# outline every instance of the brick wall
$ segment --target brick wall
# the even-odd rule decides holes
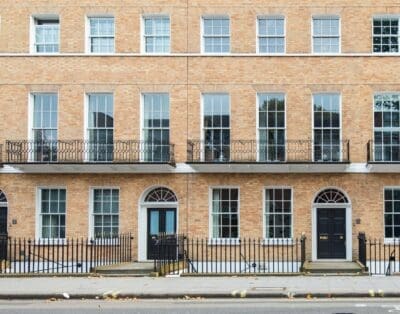
[[[146,92],[169,92],[170,98],[171,142],[176,145],[176,158],[179,163],[186,162],[187,140],[200,138],[201,108],[201,94],[207,92],[225,92],[231,95],[231,139],[256,139],[256,92],[284,92],[287,99],[287,139],[309,139],[312,135],[312,118],[311,95],[317,92],[340,92],[342,96],[342,137],[351,141],[351,162],[366,163],[366,144],[373,136],[373,96],[376,91],[400,91],[398,77],[400,66],[397,56],[298,56],[263,57],[251,55],[225,57],[175,56],[156,57],[132,55],[98,56],[68,55],[64,53],[83,53],[85,45],[85,16],[104,13],[114,15],[116,23],[116,53],[140,53],[140,17],[145,14],[162,13],[171,16],[171,53],[200,53],[200,28],[201,16],[209,14],[223,14],[231,17],[231,49],[233,53],[254,54],[256,50],[256,16],[261,15],[283,15],[286,19],[286,52],[295,54],[311,52],[311,16],[324,14],[339,15],[341,19],[341,44],[343,53],[370,53],[372,49],[372,16],[382,14],[397,14],[400,10],[400,4],[392,0],[357,0],[327,0],[311,1],[277,0],[272,2],[260,0],[172,0],[132,1],[93,0],[21,1],[3,0],[0,5],[0,53],[16,53],[20,56],[0,56],[0,108],[3,117],[0,121],[0,141],[26,139],[28,132],[28,94],[34,92],[59,92],[59,117],[58,134],[60,139],[82,139],[84,135],[84,94],[91,92],[114,92],[115,139],[140,139],[140,94]],[[347,192],[352,202],[353,212],[353,235],[366,230],[370,236],[383,237],[383,186],[398,185],[400,176],[396,174],[343,174],[231,174],[178,174],[52,175],[0,174],[0,187],[7,195],[9,203],[9,221],[16,219],[17,225],[10,224],[9,233],[13,236],[34,236],[36,188],[40,186],[65,186],[67,190],[67,236],[86,236],[88,231],[89,187],[94,186],[119,186],[121,190],[121,231],[138,232],[137,210],[141,192],[153,185],[169,186],[178,195],[180,230],[194,235],[208,236],[209,187],[216,185],[234,185],[240,187],[241,205],[240,236],[262,237],[262,191],[264,186],[278,185],[291,186],[294,190],[294,236],[300,236],[301,232],[311,233],[311,206],[314,195],[325,187],[336,186]],[[30,15],[51,13],[60,15],[61,43],[59,56],[28,56]],[[361,218],[361,225],[355,224],[355,218]]]

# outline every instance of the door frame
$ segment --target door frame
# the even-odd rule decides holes
[[[168,189],[172,191],[176,194],[173,189],[171,189],[167,186],[154,185],[148,188],[143,192],[139,200],[138,209],[137,232],[137,257],[138,261],[149,261],[147,258],[147,236],[148,223],[147,219],[148,215],[147,213],[149,208],[171,209],[175,209],[176,213],[176,233],[179,234],[179,202],[146,202],[144,201],[149,192],[157,188],[163,187]]]
[[[352,209],[351,204],[344,204],[339,203],[335,204],[313,204],[312,209],[312,261],[352,261]],[[339,209],[344,208],[346,212],[346,259],[318,259],[317,256],[318,245],[317,230],[317,210],[321,208],[326,209],[334,209],[338,208]]]

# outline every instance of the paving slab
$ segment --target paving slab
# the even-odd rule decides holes
[[[190,297],[219,298],[249,298],[253,297],[260,298],[269,298],[356,297],[400,297],[400,278],[396,276],[388,277],[346,277],[342,276],[314,277],[297,276],[293,277],[182,277],[156,278],[92,277],[75,277],[20,278],[0,278],[0,299],[28,299],[69,298],[77,299],[86,298],[117,298],[121,297],[144,298],[186,298]]]

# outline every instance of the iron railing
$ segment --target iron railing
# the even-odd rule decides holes
[[[379,143],[375,142],[374,140],[370,140],[367,144],[367,161],[370,163],[400,163],[400,143],[387,144]]]
[[[25,140],[15,141],[8,140],[5,146],[5,163],[108,163],[167,163],[174,164],[174,144],[160,144],[135,140],[118,140],[110,144],[98,143],[82,140],[33,141]]]
[[[393,240],[386,242],[383,240],[371,239],[367,239],[364,233],[360,233],[358,237],[359,243],[359,261],[371,275],[391,275],[394,273],[400,273],[400,240],[398,239]]]
[[[132,259],[132,238],[131,234],[123,234],[109,239],[101,238],[95,239],[85,238],[47,239],[16,238],[4,237],[0,237],[0,274],[33,274],[37,273],[41,274],[45,273],[54,274],[66,274],[87,273],[92,272],[95,267],[116,264],[124,262],[130,262]]]
[[[275,239],[270,241],[262,239],[224,239],[190,238],[183,235],[174,235],[176,236],[159,237],[157,245],[158,249],[158,255],[154,262],[154,270],[162,275],[178,273],[190,274],[194,275],[199,274],[251,274],[298,273],[302,271],[305,260],[305,237],[298,239]]]
[[[228,144],[218,145],[199,140],[188,140],[187,162],[192,163],[346,163],[350,162],[350,144],[349,140],[344,140],[336,144],[328,145],[317,145],[311,140],[288,140],[281,144],[270,144],[266,142],[253,140],[233,140]]]

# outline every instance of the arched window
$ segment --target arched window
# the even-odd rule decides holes
[[[327,189],[325,190],[324,190],[318,194],[314,201],[315,204],[348,204],[349,202],[348,198],[344,195],[344,193],[336,189]]]
[[[177,202],[177,198],[174,192],[167,188],[159,187],[161,188],[156,188],[150,191],[147,195],[145,199],[145,202]]]
[[[2,190],[0,190],[0,203],[6,204],[7,203],[7,199],[6,196]]]

